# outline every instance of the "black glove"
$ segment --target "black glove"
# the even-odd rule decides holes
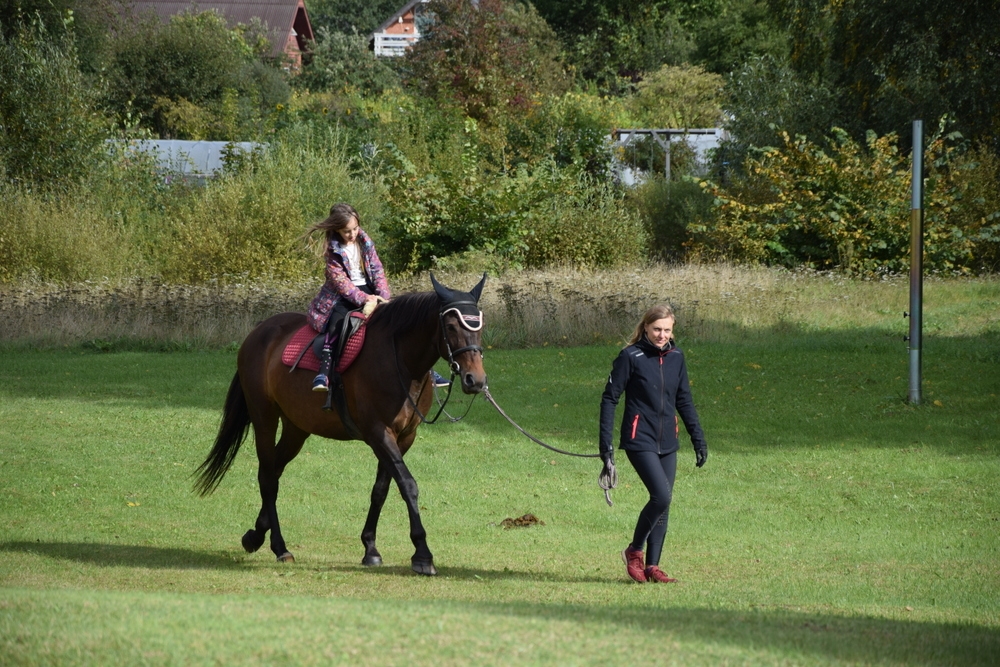
[[[701,443],[694,446],[696,457],[696,467],[700,468],[704,465],[707,459],[708,454],[707,443]]]
[[[610,461],[613,466],[614,462],[614,453],[612,449],[608,451],[600,452],[600,456],[606,467]]]

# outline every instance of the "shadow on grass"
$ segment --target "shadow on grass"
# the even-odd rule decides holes
[[[618,585],[635,588],[644,604],[625,606],[619,604],[599,605],[519,603],[512,604],[454,603],[485,615],[518,617],[606,627],[640,628],[654,634],[662,633],[665,646],[674,641],[732,646],[741,651],[773,651],[786,660],[833,661],[849,664],[964,665],[1000,665],[1000,628],[963,623],[900,620],[882,617],[799,611],[791,606],[751,606],[744,610],[669,607],[670,592],[686,585],[682,582],[672,585],[636,584],[623,578],[617,581],[585,574],[578,576],[516,570],[497,571],[472,568],[453,568],[445,566],[438,569],[441,577],[485,583],[512,580],[565,585]],[[335,568],[347,571],[365,570],[375,576],[417,577],[408,567],[395,565],[372,568],[355,567]]]
[[[0,543],[0,552],[36,554],[53,558],[106,567],[123,566],[168,569],[200,569],[239,570],[247,568],[244,561],[225,552],[208,552],[185,549],[83,542],[35,542],[16,541]]]
[[[502,603],[431,600],[402,602],[398,604],[434,607],[435,613],[465,609],[482,616],[507,617],[645,632],[661,637],[665,648],[676,642],[688,643],[697,652],[738,650],[748,662],[757,663],[772,658],[793,663],[813,663],[937,665],[1000,665],[1000,628],[966,623],[915,621],[872,616],[803,611],[790,606],[750,606],[745,609],[669,606],[674,585],[640,585],[589,575],[556,575],[532,571],[441,567],[440,577],[482,582],[523,581],[571,586],[618,585],[634,588],[636,595],[627,599],[635,602],[582,604]],[[165,548],[85,543],[8,542],[0,545],[0,551],[35,554],[101,566],[123,565],[149,568],[243,570],[251,563],[230,554]],[[301,564],[281,567],[312,570],[336,570],[380,577],[417,577],[406,564],[375,567]],[[283,604],[295,605],[295,597],[282,596]],[[397,604],[382,597],[376,604]]]
[[[535,619],[542,618],[570,623],[643,629],[663,636],[664,650],[674,641],[730,646],[751,654],[742,656],[751,664],[766,660],[769,656],[752,653],[774,652],[782,663],[833,661],[846,664],[965,665],[996,665],[1000,659],[1000,629],[967,624],[900,620],[868,616],[847,616],[825,613],[813,613],[781,608],[736,610],[731,609],[606,607],[575,605],[549,605],[529,604],[497,605],[473,604],[483,613],[508,615]]]

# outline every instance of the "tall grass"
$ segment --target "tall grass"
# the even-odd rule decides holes
[[[908,307],[908,284],[903,278],[863,281],[830,274],[727,265],[658,265],[588,272],[571,268],[508,272],[488,278],[481,303],[487,317],[486,344],[500,348],[623,342],[644,310],[655,302],[671,303],[686,336],[719,342],[794,330],[817,332],[844,327],[903,337],[907,326],[902,314]],[[313,276],[302,280],[278,282],[250,281],[212,282],[201,285],[177,285],[155,280],[110,281],[58,286],[39,282],[0,287],[0,342],[34,345],[57,345],[96,341],[100,344],[145,342],[220,347],[239,342],[256,322],[279,311],[304,311],[322,281],[320,262],[314,260]],[[924,331],[941,335],[1000,334],[1000,281],[995,276],[973,279],[928,279],[925,288]],[[427,274],[390,278],[394,293],[429,290]],[[444,270],[435,273],[446,285],[468,290],[480,275]]]
[[[46,193],[11,185],[0,185],[0,285],[29,282],[64,283],[105,280],[119,283],[156,277],[174,283],[198,284],[210,281],[301,280],[310,275],[317,263],[299,239],[306,226],[326,216],[332,203],[348,200],[366,213],[365,228],[377,236],[380,219],[385,216],[381,182],[375,174],[354,175],[340,135],[333,129],[317,130],[301,125],[288,130],[263,153],[200,188],[158,174],[149,156],[113,147],[106,160],[83,181]]]

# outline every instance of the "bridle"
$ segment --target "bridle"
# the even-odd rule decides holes
[[[465,352],[479,352],[481,357],[484,357],[484,351],[481,345],[468,345],[452,351],[447,335],[444,322],[444,315],[454,311],[462,327],[472,332],[481,331],[484,322],[483,313],[479,310],[477,302],[469,300],[450,301],[443,305],[439,314],[440,328],[448,355],[447,360],[452,373],[452,381],[461,369],[454,357]],[[459,306],[472,306],[478,311],[478,315],[474,316],[463,313]]]
[[[393,343],[393,350],[398,379],[408,401],[422,423],[433,424],[437,422],[450,398],[455,379],[462,369],[455,359],[456,356],[466,352],[479,352],[480,356],[484,357],[484,351],[481,345],[469,345],[453,350],[448,339],[443,316],[454,310],[463,328],[476,333],[482,329],[484,320],[482,311],[478,307],[478,302],[469,300],[455,300],[443,304],[439,313],[440,329],[447,353],[447,359],[451,375],[446,396],[443,402],[439,400],[439,408],[433,419],[429,419],[420,411],[405,384],[399,364],[396,342],[394,336]],[[477,316],[468,315],[462,312],[459,306],[471,306],[479,312]],[[457,422],[462,420],[468,413],[474,401],[474,396],[463,415],[457,418],[448,415],[450,422]]]

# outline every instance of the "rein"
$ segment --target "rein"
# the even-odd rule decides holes
[[[490,393],[488,387],[485,387],[482,393],[488,402],[493,405],[500,414],[518,430],[532,441],[541,446],[554,452],[569,456],[584,458],[599,458],[601,454],[583,454],[566,451],[552,446],[546,443],[529,433],[504,412]]]
[[[537,444],[547,449],[557,453],[569,456],[583,458],[599,458],[601,454],[583,454],[566,451],[552,446],[546,443],[529,433],[506,414],[489,392],[488,387],[484,387],[483,393],[487,401],[509,422],[524,435]],[[603,491],[607,505],[614,506],[610,496],[610,490],[617,486],[617,472],[612,458],[599,475],[598,484]]]

